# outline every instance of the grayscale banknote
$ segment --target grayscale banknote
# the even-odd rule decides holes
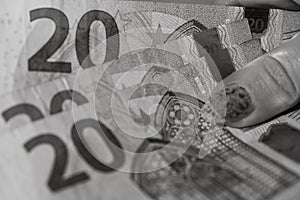
[[[300,12],[269,8],[245,7],[233,0],[71,0],[4,0],[0,5],[0,127],[2,131],[0,143],[0,174],[2,178],[0,184],[0,199],[9,200],[115,200],[119,199],[144,200],[298,200],[300,195],[300,106],[296,107],[262,124],[242,129],[234,128],[224,125],[225,115],[218,113],[210,103],[212,93],[217,85],[222,85],[224,79],[237,71],[242,70],[254,60],[274,50],[300,32]]]

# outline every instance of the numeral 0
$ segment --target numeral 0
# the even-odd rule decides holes
[[[266,25],[264,20],[263,19],[259,19],[249,18],[248,17],[249,25],[252,31],[256,33],[260,33],[264,31]]]
[[[45,18],[52,20],[55,24],[56,28],[54,33],[47,43],[36,53],[28,60],[29,71],[55,72],[62,73],[71,73],[71,63],[67,62],[49,62],[48,60],[62,45],[66,39],[68,35],[69,31],[69,22],[67,16],[61,11],[57,9],[51,8],[42,8],[30,11],[30,20],[34,21],[38,19]],[[119,57],[119,30],[114,18],[109,14],[103,11],[97,10],[93,10],[86,13],[80,20],[77,28],[75,45],[76,47],[76,54],[79,62],[83,68],[88,68],[94,66],[93,62],[91,60],[89,55],[90,51],[89,46],[89,36],[91,24],[95,21],[101,21],[105,27],[106,35],[107,39],[113,36],[117,37],[112,39],[107,40],[106,49],[106,56],[104,62],[108,62]]]
[[[97,170],[99,170],[105,172],[111,172],[120,167],[121,167],[124,162],[124,152],[119,149],[122,149],[120,142],[118,140],[107,127],[100,122],[90,119],[85,119],[87,120],[82,120],[73,125],[72,130],[71,128],[72,138],[74,143],[77,148],[77,149],[80,154],[91,166]],[[101,135],[102,138],[109,147],[114,158],[113,162],[108,165],[105,165],[101,162],[100,162],[87,150],[85,145],[83,141],[83,133],[85,128],[88,128],[86,127],[92,128],[95,130],[99,133],[103,133],[105,135]],[[109,144],[112,142],[113,146]]]
[[[90,28],[93,22],[97,20],[102,22],[105,28],[107,41],[106,48],[106,56],[104,62],[108,62],[119,57],[119,31],[116,23],[113,17],[107,13],[103,11],[97,10],[93,10],[88,12],[80,19],[76,33],[76,52],[78,60],[80,64],[83,68],[87,68],[96,65],[92,61],[90,57],[90,52],[89,45],[90,37],[89,39]],[[110,37],[114,37],[110,39]]]

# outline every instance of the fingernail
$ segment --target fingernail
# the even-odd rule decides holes
[[[248,117],[255,109],[252,99],[249,93],[246,88],[236,83],[232,83],[225,85],[225,88],[215,91],[212,95],[210,101],[213,107],[219,114],[225,118],[225,124],[228,124],[238,122]]]

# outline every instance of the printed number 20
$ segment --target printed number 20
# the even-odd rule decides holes
[[[85,119],[75,123],[71,130],[71,134],[73,142],[78,152],[87,163],[96,170],[100,171],[104,173],[108,173],[113,172],[124,164],[125,160],[125,156],[122,150],[122,146],[118,139],[114,135],[105,125],[98,121],[93,119]],[[51,174],[48,181],[48,185],[52,191],[58,191],[67,187],[87,181],[89,179],[89,175],[84,172],[79,172],[66,177],[64,175],[68,160],[68,154],[67,147],[63,141],[58,137],[52,134],[47,133],[47,134],[40,135],[31,139],[24,145],[25,149],[29,152],[33,150],[36,147],[43,144],[47,144],[53,147],[55,152],[55,159]],[[105,142],[109,148],[113,156],[114,160],[108,166],[97,159],[90,151],[86,146],[84,139],[84,131],[86,128],[90,128],[94,129]]]
[[[38,19],[45,18],[52,20],[55,24],[56,28],[54,33],[47,43],[36,53],[28,60],[29,67],[29,71],[55,72],[62,73],[71,73],[72,69],[71,67],[71,63],[67,62],[53,62],[47,61],[62,45],[66,39],[69,33],[69,22],[67,17],[62,11],[52,8],[41,8],[30,11],[30,20],[34,21]],[[113,36],[117,37],[112,39],[107,40],[106,49],[106,56],[104,62],[108,62],[119,57],[119,31],[116,23],[113,17],[109,14],[103,11],[97,10],[93,10],[86,13],[80,20],[77,28],[75,45],[76,47],[76,54],[79,62],[83,68],[88,68],[94,66],[94,64],[91,60],[89,56],[90,51],[89,48],[89,38],[90,28],[93,22],[97,20],[102,22],[105,28],[106,32],[106,39],[107,39]]]

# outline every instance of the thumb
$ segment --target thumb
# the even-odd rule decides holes
[[[230,126],[237,127],[244,127],[254,125],[265,121],[294,106],[299,102],[300,92],[300,35],[298,35],[281,45],[281,47],[249,63],[246,68],[233,73],[224,80],[225,90],[221,83],[217,85],[211,96],[211,101],[216,110],[222,112],[219,102],[221,94],[226,94],[225,100],[225,104],[221,104],[226,108],[226,114],[225,123]]]

